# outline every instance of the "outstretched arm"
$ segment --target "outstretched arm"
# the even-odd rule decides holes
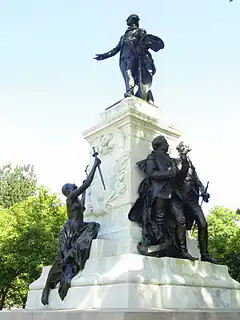
[[[91,184],[93,180],[95,173],[97,167],[101,164],[101,160],[100,159],[96,157],[92,168],[88,176],[81,186],[77,189],[72,192],[71,193],[68,197],[68,199],[74,200],[75,199],[83,193]]]
[[[86,193],[86,189],[85,189],[82,194],[81,201],[82,207],[85,208]]]
[[[97,60],[102,60],[112,57],[118,53],[120,51],[121,47],[121,40],[120,40],[116,47],[109,51],[103,54],[95,54],[97,55],[93,58]]]
[[[178,181],[183,182],[185,179],[188,173],[189,167],[189,161],[186,155],[182,155],[180,156],[182,165],[181,170],[180,169],[177,173],[177,177]]]

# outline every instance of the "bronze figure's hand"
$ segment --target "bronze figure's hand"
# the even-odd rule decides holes
[[[93,58],[99,61],[106,59],[105,58],[104,54],[95,54],[97,55]]]
[[[208,203],[209,202],[210,194],[208,193],[201,193],[201,196],[204,202]]]
[[[182,160],[186,160],[186,156],[191,150],[191,148],[187,145],[186,145],[182,142],[180,142],[176,149],[177,149],[178,152],[180,157],[181,157]]]

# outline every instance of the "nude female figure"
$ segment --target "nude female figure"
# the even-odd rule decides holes
[[[60,232],[59,239],[58,253],[55,262],[50,269],[46,283],[42,293],[41,302],[45,305],[47,305],[49,301],[49,296],[50,290],[55,288],[58,283],[60,283],[58,291],[61,299],[64,299],[71,285],[72,278],[77,275],[78,272],[83,269],[86,262],[89,257],[92,240],[96,239],[100,225],[95,222],[84,222],[83,218],[83,214],[85,210],[85,194],[87,189],[91,184],[93,180],[97,167],[101,164],[101,160],[95,155],[95,160],[92,168],[86,179],[79,188],[74,184],[67,183],[62,188],[62,192],[66,197],[66,204],[68,219]],[[81,199],[78,198],[82,195]]]

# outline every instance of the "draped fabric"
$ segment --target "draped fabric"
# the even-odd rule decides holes
[[[158,37],[150,34],[143,34],[141,40],[137,46],[136,51],[139,60],[138,61],[138,70],[141,70],[141,80],[139,77],[139,72],[136,73],[135,77],[135,81],[137,85],[147,85],[152,83],[152,79],[156,72],[156,68],[151,54],[148,50],[150,49],[156,52],[164,48],[164,44],[162,40]]]
[[[59,290],[59,294],[61,298],[62,296],[63,287],[66,283],[70,286],[72,278],[77,275],[79,271],[83,270],[86,262],[89,257],[91,246],[92,240],[96,239],[100,225],[95,222],[83,222],[79,220],[73,219],[68,219],[65,223],[59,235],[59,247],[58,251],[57,258],[51,269],[50,269],[47,281],[50,285],[51,288],[55,288],[60,281]]]

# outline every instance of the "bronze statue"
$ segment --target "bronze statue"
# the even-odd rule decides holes
[[[49,272],[45,287],[42,293],[41,301],[44,305],[48,304],[48,299],[50,290],[55,288],[58,283],[60,283],[58,291],[61,299],[64,299],[71,285],[72,278],[77,275],[78,272],[84,268],[86,261],[89,257],[92,240],[96,238],[100,227],[99,223],[93,222],[83,222],[83,213],[85,209],[85,196],[86,190],[92,183],[96,169],[100,166],[101,162],[96,153],[94,153],[95,160],[92,168],[86,179],[80,187],[78,187],[74,184],[67,183],[62,188],[62,192],[67,198],[66,203],[68,219],[65,223],[59,235],[59,244],[57,257],[55,262]],[[77,198],[82,195],[81,199]]]
[[[137,163],[139,169],[145,173],[146,177],[141,183],[139,187],[139,197],[132,208],[129,213],[129,219],[136,222],[142,226],[142,241],[138,246],[139,253],[146,254],[149,246],[159,244],[161,245],[161,252],[157,252],[157,256],[170,256],[193,260],[197,260],[188,253],[186,242],[186,222],[181,194],[178,189],[180,184],[185,180],[189,168],[189,164],[186,155],[188,151],[182,152],[181,157],[182,167],[179,169],[174,159],[169,156],[168,151],[169,146],[167,141],[164,136],[159,136],[152,141],[153,152],[148,155],[146,159]]]
[[[209,256],[208,249],[208,229],[207,222],[201,207],[199,204],[199,197],[202,197],[203,201],[208,202],[210,196],[207,192],[203,184],[200,180],[198,176],[195,168],[192,163],[188,157],[189,169],[186,177],[183,184],[180,186],[179,191],[182,197],[184,204],[186,214],[187,222],[187,229],[191,229],[195,219],[198,229],[198,239],[200,252],[201,256],[201,260],[213,263],[217,263],[216,260]],[[190,149],[181,141],[177,147],[179,154],[186,153],[185,149]]]
[[[153,96],[151,91],[152,79],[156,71],[155,65],[149,50],[150,49],[156,52],[164,48],[164,42],[156,36],[147,34],[145,30],[139,27],[139,18],[136,14],[132,14],[126,20],[128,27],[125,33],[121,38],[117,46],[108,52],[103,54],[96,54],[95,60],[103,60],[113,56],[120,52],[120,60],[119,62],[121,71],[125,82],[126,89],[125,98],[134,94],[134,89],[137,84],[138,89],[135,95],[138,97],[143,99],[150,103],[154,102]]]

